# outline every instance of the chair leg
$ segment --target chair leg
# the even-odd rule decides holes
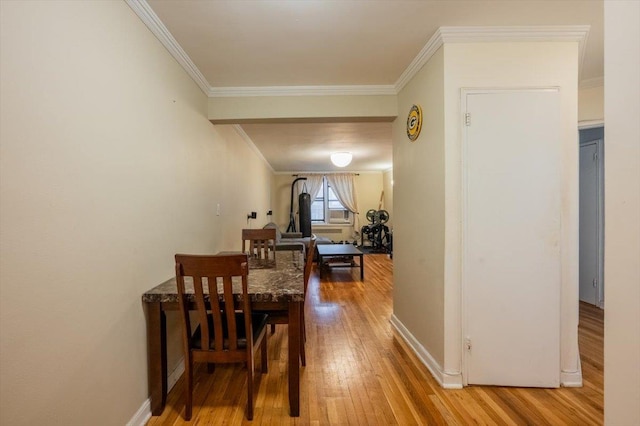
[[[193,368],[192,361],[189,354],[185,358],[185,374],[186,384],[185,407],[185,420],[187,421],[191,420],[192,414],[192,404],[193,382]]]
[[[276,328],[275,324],[271,324],[271,334],[274,334],[276,330]]]
[[[305,321],[304,306],[301,310],[301,333],[302,341],[305,342],[306,342],[306,330]]]
[[[251,360],[247,362],[247,415],[246,413],[247,420],[253,420],[253,383],[254,365],[253,356],[251,356]]]
[[[304,311],[303,313],[304,307],[301,311],[301,328],[300,349],[300,358],[301,364],[302,366],[306,366],[306,358],[305,347],[306,333],[305,326]]]
[[[267,338],[268,332],[267,334],[265,331],[263,340],[261,344],[261,373],[265,375],[268,371],[268,365],[267,342],[268,344]]]

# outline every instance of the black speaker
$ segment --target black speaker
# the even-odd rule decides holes
[[[311,237],[311,198],[309,193],[304,192],[299,195],[299,213],[300,231],[303,237]]]

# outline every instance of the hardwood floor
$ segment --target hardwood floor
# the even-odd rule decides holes
[[[460,390],[446,390],[441,388],[400,337],[395,335],[389,321],[392,310],[392,261],[385,255],[367,255],[365,263],[365,284],[359,281],[359,270],[335,270],[319,282],[317,272],[312,275],[306,307],[307,335],[307,366],[301,369],[300,418],[289,418],[287,387],[287,351],[286,326],[278,326],[275,334],[269,336],[269,373],[260,378],[253,423],[245,419],[246,394],[245,371],[239,366],[218,366],[212,375],[201,367],[196,371],[192,422],[184,422],[183,380],[179,381],[169,395],[166,409],[161,417],[152,417],[148,425],[216,424],[292,425],[468,425],[472,424],[539,425],[597,425],[603,423],[603,311],[585,303],[580,306],[579,340],[584,384],[583,388],[537,389],[470,386]]]

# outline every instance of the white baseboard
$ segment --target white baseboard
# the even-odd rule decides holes
[[[185,369],[184,364],[184,357],[185,356],[181,357],[173,371],[168,375],[167,382],[167,393],[173,388],[184,372]]]
[[[459,389],[463,388],[462,373],[452,374],[445,372],[438,362],[432,356],[409,331],[395,315],[392,315],[390,321],[393,327],[414,352],[420,361],[424,364],[441,387],[448,389]]]
[[[147,398],[142,405],[134,415],[125,426],[144,426],[152,415],[150,407],[150,400],[151,399]]]
[[[563,387],[583,387],[583,382],[581,364],[580,358],[578,355],[578,371],[561,371],[560,384]]]
[[[152,415],[150,407],[150,400],[148,397],[126,425],[127,426],[144,426]],[[170,392],[184,372],[184,358],[182,356],[173,371],[168,375],[167,382],[167,392]]]

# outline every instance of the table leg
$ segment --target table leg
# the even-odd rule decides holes
[[[318,257],[318,263],[319,275],[319,279],[322,279],[323,265],[323,259],[322,255],[319,254]]]
[[[159,303],[147,303],[147,331],[148,353],[148,369],[149,391],[152,415],[157,416],[161,415],[164,409],[166,403],[167,389],[167,360],[166,337],[166,316],[164,312],[161,308],[161,304]]]
[[[361,281],[365,280],[364,279],[363,259],[363,255],[359,255],[360,259],[360,269]]]
[[[289,386],[289,393],[290,415],[293,417],[298,417],[300,412],[299,408],[300,390],[300,377],[299,364],[301,337],[301,308],[302,302],[289,302],[288,323],[288,364]]]

